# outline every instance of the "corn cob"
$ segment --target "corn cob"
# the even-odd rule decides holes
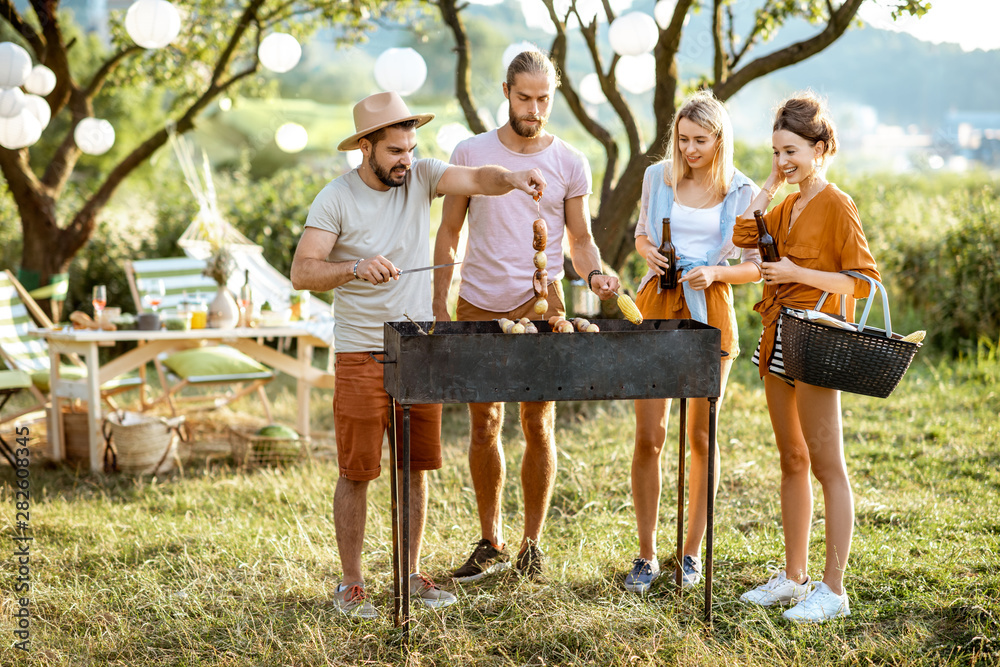
[[[908,342],[915,343],[919,343],[924,340],[926,335],[926,331],[922,330],[918,330],[902,338],[903,341]]]
[[[627,293],[623,293],[617,296],[617,304],[626,319],[635,324],[641,324],[643,320],[642,314]]]

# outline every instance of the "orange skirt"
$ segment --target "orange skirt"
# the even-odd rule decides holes
[[[707,325],[720,329],[721,333],[721,348],[724,353],[728,352],[730,359],[735,359],[739,354],[738,330],[731,287],[727,282],[713,282],[705,291],[708,319]],[[657,293],[657,277],[654,276],[641,290],[636,299],[636,304],[645,319],[692,319],[687,305],[682,287]]]

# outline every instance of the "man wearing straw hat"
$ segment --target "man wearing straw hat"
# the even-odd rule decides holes
[[[400,269],[421,268],[429,263],[430,204],[435,197],[445,195],[501,195],[517,188],[533,196],[543,192],[546,182],[537,168],[513,172],[499,166],[457,167],[435,159],[415,159],[416,129],[433,119],[433,114],[412,114],[397,92],[370,95],[354,106],[355,133],[339,144],[339,151],[359,149],[364,157],[359,167],[331,181],[315,198],[293,260],[291,278],[295,288],[316,291],[335,290],[336,312],[334,333],[336,358],[333,406],[340,476],[335,489],[334,510],[336,537],[344,575],[334,599],[344,614],[367,619],[378,616],[365,591],[361,565],[369,482],[379,476],[382,441],[388,426],[389,395],[384,391],[381,365],[370,355],[383,349],[383,322],[411,319],[419,321],[433,320],[431,272],[400,275]],[[430,608],[453,604],[457,599],[418,571],[427,500],[425,471],[441,468],[440,433],[441,405],[416,405],[411,408],[411,464],[410,527],[410,595]]]

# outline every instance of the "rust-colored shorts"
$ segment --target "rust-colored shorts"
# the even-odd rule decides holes
[[[380,464],[383,439],[388,429],[388,410],[391,400],[383,385],[383,368],[368,352],[336,353],[334,396],[333,400],[334,422],[340,475],[352,481],[371,481],[381,474]],[[441,436],[442,404],[418,404],[410,407],[410,456],[411,470],[434,470],[442,467]],[[396,416],[397,443],[402,444],[402,408],[397,405]]]
[[[536,301],[534,297],[510,311],[492,311],[482,309],[459,297],[456,310],[456,321],[487,321],[502,318],[517,320],[524,316],[532,320],[545,320],[554,315],[565,315],[565,308],[561,280],[556,280],[549,284],[547,297],[548,309],[543,317],[534,312],[534,305]]]
[[[740,353],[737,326],[731,287],[728,283],[715,281],[705,291],[708,320],[707,325],[720,329],[721,333],[721,350],[729,353],[729,359],[735,359]],[[690,319],[691,315],[685,300],[682,286],[657,293],[657,280],[655,276],[644,285],[636,299],[636,304],[645,319]]]

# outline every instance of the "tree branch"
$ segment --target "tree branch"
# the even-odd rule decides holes
[[[714,0],[714,7],[712,17],[712,33],[714,53],[714,81],[721,81],[725,79],[727,74],[727,55],[724,48],[723,34],[724,28],[723,18],[722,14],[723,10],[723,0]]]
[[[14,31],[22,37],[31,47],[37,56],[44,52],[45,44],[43,39],[38,35],[30,24],[26,23],[10,0],[0,0],[0,16],[10,24]]]
[[[477,134],[485,133],[487,129],[478,113],[478,108],[471,91],[471,61],[470,56],[471,48],[465,28],[459,13],[465,7],[457,8],[454,0],[439,0],[433,4],[437,5],[444,21],[452,31],[455,44],[454,50],[457,57],[455,76],[455,92],[470,130]]]

